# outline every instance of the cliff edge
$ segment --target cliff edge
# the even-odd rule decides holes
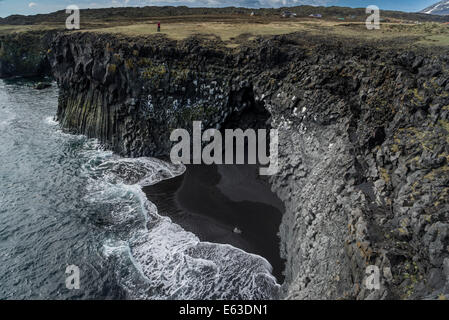
[[[271,127],[279,130],[279,173],[269,178],[272,189],[284,203],[286,209],[280,229],[281,253],[286,260],[283,297],[289,299],[430,299],[449,297],[449,89],[448,54],[418,49],[398,49],[345,39],[332,39],[299,33],[269,37],[259,37],[237,48],[228,48],[218,41],[193,37],[180,41],[169,40],[163,37],[133,38],[91,33],[56,33],[45,44],[46,59],[60,88],[58,118],[63,126],[75,132],[98,138],[118,153],[129,156],[167,156],[171,146],[168,136],[173,128],[190,128],[193,120],[202,120],[204,127],[224,128],[236,123],[243,127]],[[371,290],[366,286],[367,266],[376,266],[380,272],[380,289]]]

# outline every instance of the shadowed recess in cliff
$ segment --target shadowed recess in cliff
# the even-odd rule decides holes
[[[284,261],[280,258],[280,240],[278,236],[279,227],[284,210],[284,206],[277,196],[271,191],[266,178],[259,175],[259,165],[238,165],[234,164],[212,165],[203,165],[188,165],[185,174],[144,188],[145,192],[150,200],[156,204],[160,214],[168,216],[185,229],[192,232],[202,240],[217,243],[227,243],[251,253],[257,254],[267,259],[273,267],[273,273],[279,282],[283,282]],[[265,109],[262,104],[255,101],[253,88],[249,86],[229,93],[229,104],[231,110],[237,110],[229,115],[221,127],[222,134],[225,129],[270,129],[268,120],[270,115]],[[248,142],[245,138],[244,160],[248,162]],[[234,163],[238,150],[234,149]],[[225,154],[225,147],[221,152]]]
[[[144,191],[148,197],[157,207],[160,214],[168,216],[186,230],[192,232],[202,240],[217,243],[227,243],[251,253],[257,254],[266,258],[273,267],[273,272],[279,283],[283,281],[284,262],[280,259],[280,240],[277,234],[284,209],[281,201],[269,190],[269,186],[257,177],[257,167],[246,165],[189,165],[184,175],[168,180],[163,181],[151,186],[145,187]]]

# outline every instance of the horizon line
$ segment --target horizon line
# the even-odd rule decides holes
[[[334,7],[338,8],[357,9],[365,9],[365,7],[354,7],[346,6],[328,5],[330,6],[322,5],[300,5],[294,6],[270,7],[262,7],[264,6],[256,7],[230,6],[221,6],[213,7],[180,5],[178,6],[153,6],[149,5],[143,6],[136,6],[116,6],[96,8],[80,8],[80,11],[89,10],[121,9],[139,9],[148,7],[153,8],[182,8],[209,9],[224,9],[229,8],[258,10],[263,9],[276,10],[280,10],[290,8],[310,7],[323,8],[330,8]],[[48,15],[62,11],[64,11],[67,9],[62,9],[58,10],[45,13],[39,13],[27,15],[25,14],[11,14],[2,18],[0,15],[0,19],[6,19],[12,16],[18,16],[29,17],[41,15]],[[431,15],[423,12],[415,11],[387,10],[381,9],[382,11],[391,12],[399,12],[411,14]]]

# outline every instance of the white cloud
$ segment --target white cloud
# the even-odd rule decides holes
[[[34,2],[30,2],[28,5],[29,8],[35,7],[37,4]]]

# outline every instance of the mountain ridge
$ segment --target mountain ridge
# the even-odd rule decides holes
[[[423,13],[435,15],[449,15],[449,0],[445,0],[438,2],[420,11],[420,13]]]
[[[79,11],[85,22],[106,21],[113,21],[118,24],[123,21],[144,21],[156,17],[174,17],[197,16],[210,17],[214,15],[235,15],[248,16],[253,12],[260,17],[278,17],[286,10],[297,14],[298,18],[309,17],[310,14],[322,14],[323,19],[336,19],[339,17],[345,17],[345,20],[352,20],[365,21],[366,17],[365,8],[355,8],[335,6],[326,7],[302,5],[302,6],[275,8],[258,8],[260,9],[237,7],[211,8],[194,8],[183,6],[176,7],[172,6],[121,7],[112,8],[82,9]],[[11,15],[0,19],[0,25],[27,25],[50,24],[64,24],[67,17],[65,10],[58,11],[45,14],[29,15]],[[382,10],[382,18],[424,22],[447,22],[448,18],[437,15],[428,15],[421,13]]]

